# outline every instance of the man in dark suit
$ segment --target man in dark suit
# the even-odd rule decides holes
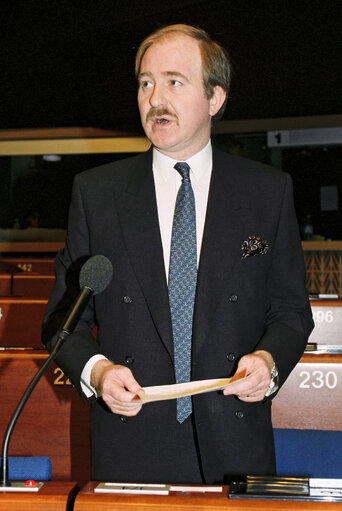
[[[76,330],[64,344],[56,360],[80,393],[92,402],[91,426],[92,438],[92,478],[101,480],[198,483],[223,482],[235,474],[272,474],[275,470],[274,450],[271,417],[271,400],[300,358],[313,325],[305,287],[304,266],[293,204],[291,181],[288,175],[260,164],[224,154],[211,146],[210,137],[212,119],[220,115],[226,103],[230,76],[230,64],[224,50],[203,31],[186,25],[174,25],[157,31],[143,42],[137,53],[136,70],[139,84],[138,101],[143,127],[153,146],[147,153],[82,173],[75,178],[66,247],[56,258],[56,284],[46,310],[43,332],[43,341],[50,348],[61,320],[77,290],[74,277],[83,261],[91,255],[102,254],[113,263],[114,276],[110,285],[89,304]],[[175,330],[171,301],[169,269],[173,251],[173,218],[177,195],[187,179],[188,196],[194,197],[197,244],[195,248],[197,262],[194,304],[190,314],[192,323],[191,350],[191,380],[226,377],[242,371],[251,376],[237,385],[232,396],[230,389],[193,396],[186,419],[177,420],[176,399],[141,405],[142,387],[176,383]],[[190,173],[190,180],[177,173],[179,161]],[[98,328],[97,341],[91,335],[95,324]],[[176,292],[176,301],[182,302],[184,295]]]

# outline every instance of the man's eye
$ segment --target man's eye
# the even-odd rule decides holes
[[[151,87],[152,86],[151,82],[147,81],[143,81],[140,83],[140,87],[144,89],[147,88]]]
[[[170,81],[171,85],[173,86],[177,86],[181,85],[181,82],[178,80],[174,79]]]

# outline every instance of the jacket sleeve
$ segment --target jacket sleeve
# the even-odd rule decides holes
[[[76,176],[73,187],[72,198],[69,210],[68,234],[65,248],[56,255],[55,262],[55,271],[56,279],[54,287],[45,310],[42,328],[42,342],[50,352],[58,338],[58,332],[62,323],[80,290],[78,280],[80,271],[84,263],[91,255],[86,214],[83,206],[81,190],[78,176]],[[69,335],[64,342],[55,360],[84,398],[80,383],[81,373],[86,363],[92,356],[100,353],[98,344],[93,335],[93,330],[96,325],[93,299],[91,299],[86,308],[73,334]]]
[[[313,328],[312,314],[305,285],[305,269],[302,249],[293,201],[292,182],[290,176],[286,174],[286,180],[281,204],[272,257],[272,262],[267,285],[268,300],[266,314],[265,331],[256,348],[265,350],[271,353],[279,372],[280,387],[282,385],[303,354],[308,338]]]

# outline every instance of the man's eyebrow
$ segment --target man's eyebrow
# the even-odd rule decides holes
[[[145,71],[147,72],[140,72],[138,75],[138,80],[143,79],[141,78],[150,77],[148,78],[152,77],[152,73]]]
[[[177,71],[166,71],[161,74],[163,74],[167,76],[178,77],[188,82],[190,81],[185,75]],[[138,80],[144,79],[145,78],[149,78],[153,77],[152,73],[148,71],[141,71],[138,76]]]
[[[189,82],[189,80],[184,74],[177,71],[166,71],[166,72],[162,74],[164,74],[168,76],[172,76],[181,78],[186,81]]]

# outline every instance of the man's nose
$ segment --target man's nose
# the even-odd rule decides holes
[[[153,90],[150,96],[150,105],[155,108],[164,105],[166,102],[165,93],[164,88],[160,85],[159,84],[155,84],[153,88]]]

